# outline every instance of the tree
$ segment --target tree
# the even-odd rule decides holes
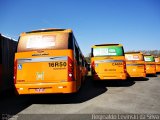
[[[88,63],[92,62],[91,61],[91,53],[89,53],[85,58]]]

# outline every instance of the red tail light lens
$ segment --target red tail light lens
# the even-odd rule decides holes
[[[156,64],[154,64],[154,67],[156,73]]]
[[[74,69],[73,62],[69,56],[68,58],[68,81],[74,81]]]
[[[127,73],[126,66],[126,61],[123,61],[123,63],[124,73]]]
[[[92,74],[95,74],[95,64],[94,60],[91,64],[91,70]]]
[[[146,64],[144,64],[144,70],[146,73]]]
[[[14,63],[14,84],[16,84],[17,74],[17,60],[15,60]]]

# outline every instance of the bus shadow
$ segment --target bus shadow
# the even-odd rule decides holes
[[[160,75],[160,72],[155,73],[158,75]]]
[[[0,96],[0,116],[2,115],[6,115],[10,117],[17,114],[33,104],[64,104],[81,103],[90,100],[106,92],[107,90],[106,86],[103,85],[98,87],[95,87],[90,77],[89,76],[78,93],[74,94],[57,94],[39,95],[25,95],[17,96],[11,93],[6,96]]]
[[[135,82],[130,80],[105,80],[101,81],[94,81],[95,86],[100,86],[113,87],[127,87],[131,86],[135,84]]]
[[[33,104],[65,104],[82,103],[86,101],[90,100],[98,96],[107,92],[107,87],[128,87],[134,84],[134,81],[100,81],[96,82],[91,79],[91,77],[88,77],[82,87],[78,93],[74,94],[57,94],[39,95],[29,95],[19,96],[11,95],[4,97],[0,101],[0,115],[2,114],[6,114],[10,116],[15,115]]]
[[[150,79],[148,78],[144,77],[146,78],[140,77],[134,77],[132,78],[128,78],[128,80],[135,81],[148,81]]]
[[[147,74],[146,77],[157,77],[157,74]]]
[[[29,98],[26,96],[16,96],[15,94],[11,93],[5,93],[8,95],[4,95],[0,96],[0,98],[3,98],[1,99],[0,100],[0,116],[2,115],[7,117],[8,120],[11,116],[15,115],[31,105],[29,102]]]
[[[88,77],[88,78],[85,82],[82,87],[79,91],[78,93],[72,94],[55,94],[41,95],[31,96],[31,104],[64,104],[81,103],[87,101],[96,97],[106,92],[107,90],[106,86],[102,86],[104,85],[97,87],[96,88],[92,82],[91,77]]]

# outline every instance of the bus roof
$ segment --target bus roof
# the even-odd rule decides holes
[[[125,52],[125,54],[144,54],[142,52],[138,51],[136,52]]]
[[[27,32],[20,33],[22,34],[20,35],[30,34],[28,33],[33,33],[46,32],[55,32],[53,31],[58,32],[63,32],[70,33],[74,32],[70,29],[66,29],[56,28],[50,28],[46,29],[43,29],[35,30]]]
[[[18,44],[18,48],[17,51],[19,52],[23,52],[36,50],[43,49],[47,50],[52,49],[66,49],[71,48],[72,41],[71,37],[73,36],[74,38],[73,31],[70,29],[64,29],[52,28],[48,28],[50,29],[46,29],[34,30],[29,32],[25,32],[21,33]]]
[[[153,56],[156,58],[160,58],[159,56]]]
[[[13,38],[12,38],[0,33],[0,37],[1,36],[14,41],[18,41],[16,40]]]
[[[124,46],[121,44],[98,44],[91,47],[105,46]]]
[[[152,56],[155,57],[153,55],[149,54],[144,54],[144,56]]]

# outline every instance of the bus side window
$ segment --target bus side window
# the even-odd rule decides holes
[[[80,63],[79,58],[79,54],[77,46],[75,44],[75,55],[78,66]]]
[[[85,67],[84,57],[83,59],[82,57],[82,66]]]
[[[80,55],[79,59],[80,65],[83,66],[82,61],[82,57],[80,53],[79,57]]]

